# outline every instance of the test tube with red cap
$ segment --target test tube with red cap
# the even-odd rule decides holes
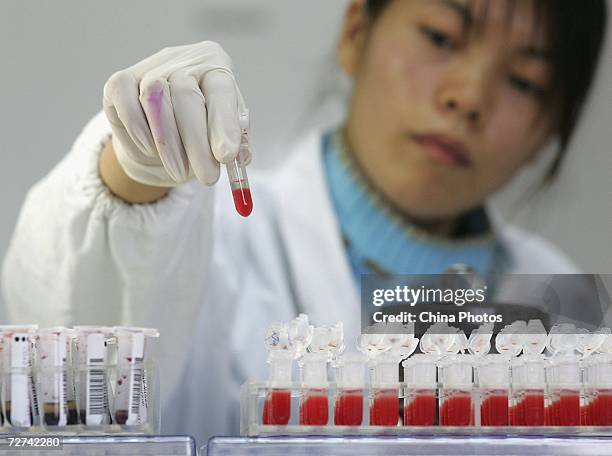
[[[238,153],[234,161],[226,164],[226,167],[234,203],[236,209],[239,214],[244,217],[248,217],[251,213],[253,209],[253,205],[250,187],[246,170],[246,167],[249,155],[249,114],[248,111],[241,114],[239,118],[239,124],[241,132],[241,140]]]

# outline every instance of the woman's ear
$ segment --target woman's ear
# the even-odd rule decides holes
[[[337,47],[337,59],[338,65],[349,77],[353,78],[359,66],[366,37],[368,31],[369,19],[366,9],[366,0],[350,0],[345,14],[341,33]]]

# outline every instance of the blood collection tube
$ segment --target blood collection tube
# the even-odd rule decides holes
[[[585,386],[587,402],[584,406],[585,410],[583,412],[584,419],[581,424],[592,426],[612,426],[612,355],[609,353],[600,353],[592,356],[585,365]]]
[[[363,355],[356,353],[346,353],[339,359],[337,389],[334,408],[334,424],[338,426],[362,426],[363,420],[364,393],[366,360]]]
[[[580,368],[580,356],[572,354],[562,354],[555,357],[549,361],[548,374],[548,405],[547,410],[548,420],[547,424],[555,426],[580,426],[580,401],[581,391]]]
[[[108,371],[109,343],[112,337],[112,328],[101,326],[75,326],[76,336],[76,345],[77,397],[80,423],[89,426],[97,426],[110,424]]]
[[[462,355],[455,355],[444,359],[439,365],[439,378],[441,384],[439,402],[439,419],[440,425],[447,426],[474,426],[473,381],[473,368],[472,363],[468,356]]]
[[[437,356],[423,354],[419,354],[405,360],[402,364],[404,368],[404,380],[406,388],[404,398],[404,426],[433,426],[436,421],[436,408],[437,390],[436,369]]]
[[[251,214],[253,207],[252,197],[246,169],[246,163],[249,153],[249,140],[248,136],[249,122],[249,115],[248,112],[240,115],[241,140],[238,153],[235,160],[233,162],[226,164],[226,168],[231,189],[233,200],[237,211],[242,217],[247,217]]]
[[[291,415],[291,397],[292,367],[294,356],[293,352],[280,350],[271,350],[268,357],[269,372],[268,385],[264,402],[262,421],[263,425],[288,425]]]
[[[38,396],[43,424],[49,426],[65,426],[69,424],[68,393],[72,384],[69,380],[72,375],[69,357],[69,350],[71,338],[71,330],[61,327],[38,330],[36,340],[36,364],[39,389]],[[76,405],[72,396],[74,411],[76,415]]]
[[[481,359],[476,366],[476,376],[480,394],[480,426],[507,426],[509,417],[508,413],[510,380],[510,371],[509,358],[503,355],[498,355],[490,354]]]
[[[512,389],[512,393],[509,412],[509,426],[545,426],[545,361],[541,355],[524,355],[523,357],[512,360],[511,367]]]
[[[376,358],[373,371],[372,385],[372,389],[370,401],[370,425],[375,426],[397,426],[399,418],[399,363],[401,359],[397,354],[390,352],[386,352],[381,354]]]
[[[300,425],[324,426],[328,423],[329,415],[327,368],[328,355],[324,352],[306,353],[300,361],[302,378],[302,392],[299,409],[300,417],[299,421]]]
[[[117,424],[130,426],[146,424],[148,420],[148,413],[149,401],[147,383],[146,356],[148,339],[159,337],[158,330],[150,328],[128,327],[114,327],[113,331],[117,342],[117,375],[114,394],[113,409],[114,420]]]
[[[23,325],[19,326],[0,326],[0,332],[2,336],[2,362],[4,370],[3,374],[2,397],[4,416],[9,424],[15,427],[29,427],[39,422],[39,410],[32,370],[32,354],[34,333],[37,329],[37,325]]]

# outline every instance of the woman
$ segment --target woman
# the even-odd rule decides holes
[[[359,276],[364,273],[439,273],[456,264],[468,264],[480,272],[573,273],[572,263],[545,241],[515,228],[494,223],[484,209],[487,199],[551,142],[558,139],[560,148],[549,177],[555,176],[594,75],[605,27],[605,1],[352,0],[348,7],[337,51],[339,67],[355,82],[349,112],[343,128],[308,134],[279,168],[251,177],[255,208],[249,220],[236,215],[226,181],[217,186],[221,164],[234,161],[241,138],[240,114],[246,112],[226,54],[214,42],[170,48],[112,76],[104,90],[104,111],[85,130],[66,159],[29,193],[4,265],[3,279],[10,316],[13,322],[37,322],[42,325],[83,323],[156,325],[164,336],[160,354],[165,430],[203,436],[236,431],[238,386],[248,377],[265,375],[265,352],[260,341],[269,321],[289,319],[304,310],[319,324],[343,320],[349,340],[359,332]]]

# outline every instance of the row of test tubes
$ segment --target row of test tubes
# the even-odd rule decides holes
[[[345,352],[341,323],[330,327],[311,327],[305,314],[288,323],[272,323],[267,334],[269,377],[265,386],[256,393],[264,402],[258,409],[259,425],[272,426],[460,426],[612,426],[612,332],[605,328],[592,333],[567,325],[557,325],[548,333],[540,321],[517,322],[502,329],[495,338],[494,345],[497,353],[491,353],[493,342],[492,326],[484,325],[473,331],[469,338],[461,331],[445,324],[435,324],[419,339],[412,334],[362,334],[357,341],[358,352]],[[299,383],[292,382],[293,365],[297,359],[300,375]]]
[[[37,325],[20,325],[16,326],[0,326],[0,423],[3,427],[22,428],[50,427],[54,429],[75,425],[95,428],[113,424],[122,426],[141,425],[148,423],[151,395],[147,387],[147,340],[158,335],[155,329],[128,327],[79,326],[72,328],[59,327],[39,329]]]

